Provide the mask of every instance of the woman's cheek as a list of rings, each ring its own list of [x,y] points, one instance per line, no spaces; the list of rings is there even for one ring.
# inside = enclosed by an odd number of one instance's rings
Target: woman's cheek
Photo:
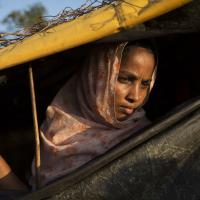
[[[147,89],[143,89],[145,90],[142,90],[141,94],[140,103],[141,105],[143,103],[147,95]]]
[[[122,100],[124,97],[126,92],[126,88],[124,84],[117,83],[116,86],[115,90],[115,94],[116,102]]]

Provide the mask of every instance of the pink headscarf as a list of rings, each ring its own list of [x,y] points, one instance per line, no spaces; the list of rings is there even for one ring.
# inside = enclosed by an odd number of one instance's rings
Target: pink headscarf
[[[115,114],[115,86],[119,72],[122,53],[126,43],[122,43],[117,45],[107,45],[98,49],[90,56],[86,66],[82,69],[81,73],[76,74],[72,79],[68,81],[58,93],[51,104],[47,109],[46,118],[41,127],[41,163],[40,174],[41,185],[44,185],[55,179],[67,174],[96,157],[102,154],[141,128],[148,124],[148,121],[145,116],[145,112],[140,108],[128,119],[124,121],[117,121]],[[155,78],[155,72],[153,75],[153,82]],[[149,88],[149,92],[153,85]]]

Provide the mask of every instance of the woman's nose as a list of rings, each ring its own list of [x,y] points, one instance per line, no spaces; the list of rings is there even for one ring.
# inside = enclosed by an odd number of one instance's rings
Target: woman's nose
[[[130,87],[127,95],[126,98],[129,103],[133,103],[138,101],[139,99],[140,94],[138,93],[140,93],[140,89],[139,84],[135,84]]]

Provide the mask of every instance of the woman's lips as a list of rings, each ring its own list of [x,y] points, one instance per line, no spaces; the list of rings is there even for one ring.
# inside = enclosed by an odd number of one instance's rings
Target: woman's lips
[[[132,114],[134,111],[134,109],[132,108],[124,107],[120,107],[120,110],[124,113],[128,115]]]

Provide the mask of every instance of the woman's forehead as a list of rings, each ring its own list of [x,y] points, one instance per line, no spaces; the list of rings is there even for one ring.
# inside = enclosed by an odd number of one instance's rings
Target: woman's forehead
[[[139,47],[134,49],[129,53],[129,55],[124,63],[123,61],[122,64],[120,68],[120,72],[133,74],[138,76],[144,76],[147,78],[151,77],[154,70],[155,63],[154,56],[154,55],[147,50]]]

